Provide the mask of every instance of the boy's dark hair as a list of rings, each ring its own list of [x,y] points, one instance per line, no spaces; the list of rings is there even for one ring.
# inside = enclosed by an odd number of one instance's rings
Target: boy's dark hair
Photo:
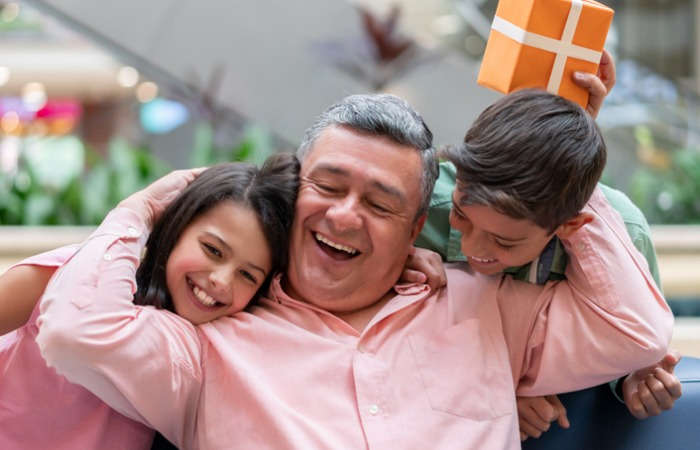
[[[606,147],[600,131],[592,118],[579,106],[561,97],[540,90],[526,89],[507,95],[484,110],[466,134],[463,144],[446,150],[444,155],[456,166],[459,188],[467,204],[486,205],[501,213],[516,219],[527,219],[552,233],[557,227],[578,214],[592,195],[606,162]]]
[[[154,225],[146,245],[147,252],[136,273],[137,288],[134,303],[173,311],[173,305],[166,283],[166,266],[168,258],[182,233],[191,222],[223,201],[231,201],[249,208],[257,215],[271,253],[272,268],[258,293],[265,289],[274,273],[285,270],[288,258],[289,234],[293,219],[298,186],[299,162],[293,154],[281,153],[269,157],[259,170],[255,165],[244,163],[225,163],[210,168],[201,173],[166,209]]]

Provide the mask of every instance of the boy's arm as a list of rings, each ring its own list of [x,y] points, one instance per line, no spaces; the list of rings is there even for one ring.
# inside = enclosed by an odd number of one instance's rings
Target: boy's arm
[[[647,265],[628,237],[619,215],[610,206],[597,188],[584,211],[591,215],[592,221],[563,240],[570,259],[566,274],[567,280],[540,287],[503,277],[498,299],[502,313],[504,331],[511,353],[511,361],[519,395],[535,396],[575,390],[601,383],[654,363],[664,355],[671,335],[673,319],[670,311],[647,269]]]

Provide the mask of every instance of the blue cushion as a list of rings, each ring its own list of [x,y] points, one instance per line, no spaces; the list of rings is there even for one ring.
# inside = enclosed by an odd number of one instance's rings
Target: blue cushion
[[[605,450],[609,449],[622,450],[675,450],[700,449],[700,358],[683,357],[674,372],[682,384],[682,395],[671,410],[663,412],[659,415],[642,420],[635,419],[628,411],[626,407],[614,397],[608,385],[604,385],[559,396],[566,408],[571,425],[570,429],[563,429],[555,424],[538,439],[528,438],[523,444],[524,450],[551,450],[558,449]]]

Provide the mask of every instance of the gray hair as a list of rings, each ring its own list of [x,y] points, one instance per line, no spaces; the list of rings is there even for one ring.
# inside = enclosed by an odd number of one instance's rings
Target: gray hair
[[[421,188],[422,196],[416,219],[427,212],[433,190],[438,174],[438,165],[435,150],[432,145],[432,133],[422,118],[404,99],[388,94],[351,95],[330,107],[318,117],[311,127],[307,129],[297,152],[298,159],[303,162],[318,138],[324,130],[332,126],[340,126],[364,133],[388,138],[398,144],[415,148],[420,153],[422,166]]]

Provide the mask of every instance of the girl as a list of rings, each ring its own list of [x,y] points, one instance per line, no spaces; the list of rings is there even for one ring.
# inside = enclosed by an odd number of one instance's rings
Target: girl
[[[287,260],[288,234],[292,221],[298,183],[298,162],[292,154],[277,154],[268,159],[261,169],[242,163],[223,164],[204,171],[169,205],[156,221],[146,244],[148,250],[137,271],[134,302],[169,311],[173,320],[186,320],[196,325],[242,310],[277,270],[283,270]],[[78,246],[70,246],[27,259],[0,276],[0,358],[0,449],[54,448],[59,449],[148,449],[153,439],[152,430],[117,413],[82,387],[70,383],[45,364],[34,340],[37,333],[38,301],[55,270],[78,250]],[[122,205],[128,207],[128,199]]]

